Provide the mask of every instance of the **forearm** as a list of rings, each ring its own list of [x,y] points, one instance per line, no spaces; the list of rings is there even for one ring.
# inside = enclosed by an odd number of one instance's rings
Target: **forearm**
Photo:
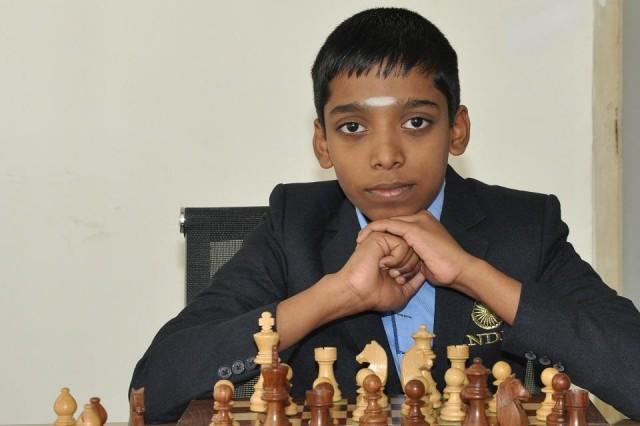
[[[472,257],[469,261],[468,265],[451,285],[452,288],[465,294],[481,302],[494,312],[508,324],[513,324],[518,308],[521,292],[521,283],[498,270],[485,261],[477,258]]]
[[[328,274],[314,285],[307,289],[284,300],[278,304],[276,312],[276,325],[280,340],[280,349],[284,350],[295,344],[312,331],[321,326],[336,319],[355,313],[354,304],[345,284],[341,280],[339,274]]]

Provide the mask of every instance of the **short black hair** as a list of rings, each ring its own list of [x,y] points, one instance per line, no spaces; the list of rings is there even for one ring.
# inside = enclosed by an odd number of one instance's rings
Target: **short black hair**
[[[330,81],[340,74],[361,76],[379,65],[383,77],[388,77],[392,73],[406,74],[416,67],[433,78],[434,84],[443,94],[447,100],[449,121],[452,125],[460,103],[460,90],[456,52],[439,29],[428,20],[415,12],[399,8],[376,8],[360,12],[341,23],[328,37],[319,52],[312,68],[315,107],[319,121],[324,128],[324,107],[330,95],[329,88]]]

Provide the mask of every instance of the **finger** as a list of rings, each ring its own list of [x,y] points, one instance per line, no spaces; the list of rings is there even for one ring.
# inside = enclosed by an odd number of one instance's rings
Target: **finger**
[[[385,232],[402,238],[415,226],[413,222],[403,220],[389,219],[385,219],[369,223],[361,232],[358,236],[357,242],[361,242],[367,236],[372,232]]]
[[[414,277],[401,287],[402,292],[407,301],[410,298],[418,291],[425,281],[425,277],[421,273],[417,273]]]
[[[357,243],[361,242],[369,236],[373,232],[385,232],[401,236],[392,232],[388,232],[387,230],[391,224],[395,219],[383,219],[376,221],[370,223],[364,228],[359,232],[356,241]],[[407,223],[409,222],[398,221],[396,222],[403,223]]]

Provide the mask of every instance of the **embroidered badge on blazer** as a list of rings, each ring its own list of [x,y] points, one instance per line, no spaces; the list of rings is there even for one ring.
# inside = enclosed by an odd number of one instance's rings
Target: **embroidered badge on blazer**
[[[477,301],[476,301],[471,312],[471,317],[474,323],[479,327],[485,330],[493,330],[503,324],[503,320],[487,307],[483,304]]]

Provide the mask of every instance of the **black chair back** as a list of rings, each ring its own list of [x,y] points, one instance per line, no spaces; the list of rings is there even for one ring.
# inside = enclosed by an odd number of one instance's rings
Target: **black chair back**
[[[262,219],[268,207],[260,207],[182,208],[180,222],[180,228],[186,239],[186,304],[190,303],[200,291],[209,286],[211,279],[218,269],[228,261],[240,248],[246,235],[255,228]]]

